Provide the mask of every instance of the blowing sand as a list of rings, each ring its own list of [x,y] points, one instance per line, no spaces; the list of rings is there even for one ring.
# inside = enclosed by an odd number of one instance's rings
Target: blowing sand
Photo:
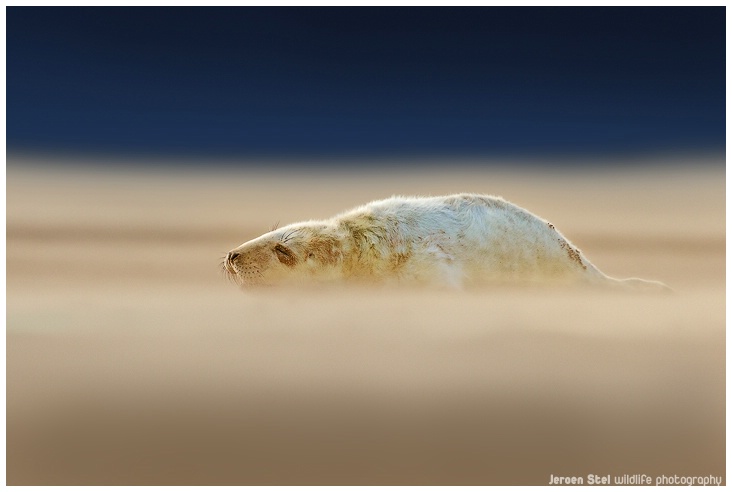
[[[629,475],[725,476],[725,185],[723,164],[662,167],[509,171],[505,169],[358,173],[282,170],[252,172],[216,169],[208,172],[133,168],[54,167],[54,163],[9,158],[7,172],[7,484],[12,485],[189,485],[336,484],[349,485],[548,484],[550,476]],[[394,194],[444,194],[464,191],[497,194],[550,220],[604,272],[615,277],[635,276],[665,282],[677,292],[671,296],[559,290],[494,288],[477,291],[326,289],[302,291],[283,288],[244,293],[222,278],[218,262],[228,250],[280,224],[330,216],[355,205]]]

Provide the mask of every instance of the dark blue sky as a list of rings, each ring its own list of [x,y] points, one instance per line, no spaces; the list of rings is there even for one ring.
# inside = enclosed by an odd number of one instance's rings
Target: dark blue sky
[[[724,150],[725,141],[725,11],[723,7],[603,8],[103,8],[8,7],[7,12],[7,143],[9,151],[60,151],[235,156],[282,155],[519,155],[586,154]]]

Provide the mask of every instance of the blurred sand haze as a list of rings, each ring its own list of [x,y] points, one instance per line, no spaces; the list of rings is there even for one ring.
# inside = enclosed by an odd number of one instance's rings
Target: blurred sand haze
[[[7,173],[7,471],[8,484],[546,484],[550,474],[626,473],[724,474],[725,261],[724,168],[720,166],[537,172],[459,168],[377,174],[215,170],[178,173],[168,170],[57,168],[9,159]],[[233,247],[268,230],[272,224],[327,217],[364,202],[396,194],[442,194],[460,191],[497,194],[551,221],[607,275],[661,280],[675,288],[676,296],[632,296],[581,291],[501,288],[462,292],[349,289],[241,291],[219,274],[219,258]]]

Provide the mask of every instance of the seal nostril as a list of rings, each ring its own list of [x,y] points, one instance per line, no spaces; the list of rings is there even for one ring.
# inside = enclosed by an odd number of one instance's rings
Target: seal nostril
[[[238,253],[234,253],[230,252],[229,254],[228,252],[228,261],[233,261],[241,255]]]

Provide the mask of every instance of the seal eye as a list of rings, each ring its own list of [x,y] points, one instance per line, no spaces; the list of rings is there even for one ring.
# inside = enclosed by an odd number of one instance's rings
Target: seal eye
[[[296,258],[290,249],[282,245],[277,244],[274,249],[279,261],[289,266],[293,265],[297,262]]]

